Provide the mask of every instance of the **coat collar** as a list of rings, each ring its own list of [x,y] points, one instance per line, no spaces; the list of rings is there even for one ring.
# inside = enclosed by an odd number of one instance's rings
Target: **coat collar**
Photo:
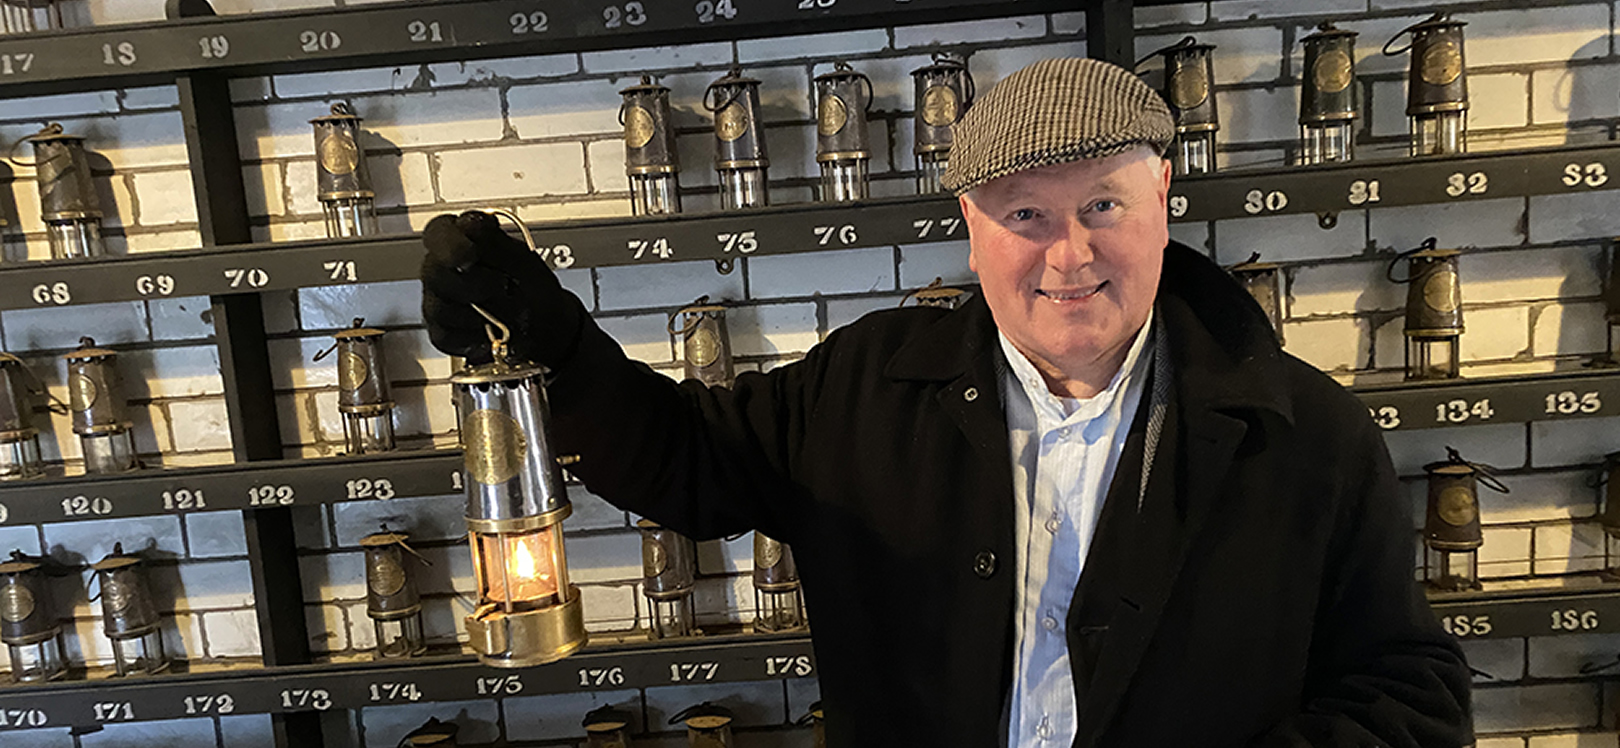
[[[1282,380],[1282,352],[1268,319],[1245,290],[1209,258],[1174,240],[1167,247],[1158,295],[1159,316],[1168,334],[1183,407],[1193,410],[1267,410],[1291,424],[1294,416]],[[981,294],[977,294],[960,309],[943,315],[906,343],[888,361],[884,374],[893,380],[952,381],[1000,356],[993,317]]]

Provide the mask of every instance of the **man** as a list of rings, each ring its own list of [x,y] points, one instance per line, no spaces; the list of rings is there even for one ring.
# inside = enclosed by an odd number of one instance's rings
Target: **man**
[[[700,539],[755,529],[793,544],[810,607],[830,746],[1458,746],[1471,744],[1467,669],[1454,642],[1440,631],[1412,579],[1410,516],[1379,435],[1357,401],[1321,374],[1282,352],[1260,308],[1209,259],[1167,238],[1168,164],[1159,157],[1174,132],[1166,105],[1128,71],[1093,60],[1038,62],[1000,82],[960,122],[945,182],[959,194],[983,295],[956,311],[915,308],[876,313],[833,333],[797,364],[739,377],[733,390],[678,384],[626,358],[539,260],[479,214],[436,218],[425,231],[424,312],[435,345],[450,353],[475,354],[486,345],[476,302],[513,326],[517,353],[554,369],[550,392],[559,449],[583,458],[570,469],[603,498]]]

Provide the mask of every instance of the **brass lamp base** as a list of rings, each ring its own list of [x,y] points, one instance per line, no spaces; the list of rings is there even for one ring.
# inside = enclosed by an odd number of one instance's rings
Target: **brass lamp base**
[[[517,668],[541,665],[560,660],[572,654],[587,642],[588,636],[583,621],[583,612],[577,587],[569,584],[569,599],[564,603],[537,610],[506,615],[493,607],[466,617],[465,622],[471,645],[482,663],[496,667]]]

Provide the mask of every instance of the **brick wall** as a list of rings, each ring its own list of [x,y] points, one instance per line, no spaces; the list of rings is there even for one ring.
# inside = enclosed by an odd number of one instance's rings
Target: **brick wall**
[[[910,193],[911,83],[907,74],[941,46],[967,53],[980,90],[1032,60],[1085,53],[1081,13],[762,40],[241,79],[231,87],[257,239],[323,237],[308,120],[344,100],[365,118],[363,139],[385,231],[415,230],[438,213],[495,204],[532,220],[628,215],[617,91],[647,71],[673,89],[688,211],[715,209],[709,117],[697,104],[705,86],[735,62],[762,81],[774,203],[810,200],[815,177],[810,79],[843,58],[874,79],[874,195]],[[1345,212],[1331,231],[1307,215],[1176,225],[1174,235],[1230,264],[1254,251],[1286,265],[1288,348],[1347,383],[1399,379],[1403,290],[1381,279],[1388,255],[1436,235],[1443,246],[1462,246],[1466,377],[1569,369],[1604,344],[1599,294],[1604,238],[1620,233],[1612,195],[1593,194]],[[675,347],[664,327],[669,312],[703,294],[737,303],[728,322],[742,369],[767,369],[794,360],[829,332],[935,278],[969,283],[964,241],[745,259],[726,275],[707,262],[563,271],[562,277],[633,356],[678,377]],[[1433,5],[1402,0],[1221,0],[1138,10],[1139,55],[1192,33],[1215,44],[1223,166],[1287,162],[1295,135],[1302,37],[1326,17],[1360,33],[1361,156],[1404,153],[1404,58],[1382,58],[1378,46]],[[1614,48],[1614,1],[1450,3],[1467,22],[1473,151],[1613,139],[1620,112],[1620,60]],[[119,351],[135,404],[137,443],[149,463],[174,466],[230,461],[229,438],[206,298],[0,313],[0,348],[23,356],[63,398],[61,354],[86,333]],[[1508,581],[1601,567],[1605,557],[1590,466],[1620,439],[1620,418],[1565,424],[1515,424],[1391,434],[1388,444],[1412,491],[1415,524],[1423,518],[1421,467],[1452,444],[1470,458],[1509,469],[1510,496],[1485,496],[1485,574]],[[402,447],[453,444],[447,358],[432,349],[421,328],[414,282],[267,293],[265,303],[285,450],[290,457],[336,454],[342,442],[333,365],[310,360],[354,316],[384,328]],[[239,514],[202,515],[0,528],[0,543],[83,567],[117,542],[152,552],[168,602],[170,643],[186,657],[226,667],[258,653]],[[89,136],[109,213],[109,245],[117,253],[195,246],[198,239],[174,88],[157,87],[18,100],[0,114],[0,137],[17,138],[50,119]],[[358,539],[383,524],[407,531],[432,564],[423,577],[428,635],[439,643],[455,641],[473,588],[459,500],[447,497],[301,508],[298,534],[312,647],[337,659],[363,657],[373,638],[364,607]],[[378,708],[334,717],[356,745],[387,746],[431,715],[460,720],[466,742],[567,743],[585,711],[605,701],[631,705],[659,746],[684,743],[663,721],[678,708],[708,698],[737,708],[745,746],[807,745],[806,732],[785,728],[815,698],[813,681]],[[1614,695],[1579,668],[1620,655],[1620,637],[1569,637],[1468,643],[1480,680],[1477,723],[1488,747],[1615,746]],[[593,632],[626,630],[645,620],[635,519],[576,489],[568,550]],[[62,731],[7,733],[7,746],[269,745],[267,717],[130,724],[75,738]],[[749,541],[700,544],[699,623],[750,619]],[[14,230],[3,238],[7,261],[46,256],[30,169],[13,169]],[[109,657],[78,577],[59,581],[75,611],[70,653],[100,663]],[[161,4],[94,0],[73,5],[81,22],[114,23],[158,18]],[[214,0],[221,13],[331,5],[335,0]],[[74,464],[78,448],[65,419],[54,419],[50,457]]]

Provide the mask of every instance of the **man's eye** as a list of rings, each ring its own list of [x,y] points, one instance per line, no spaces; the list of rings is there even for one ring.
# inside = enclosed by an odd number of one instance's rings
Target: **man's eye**
[[[1100,200],[1093,204],[1093,212],[1108,212],[1118,208],[1118,202],[1111,200]]]
[[[1013,220],[1018,221],[1028,221],[1033,219],[1037,214],[1031,209],[1026,208],[1015,211],[1012,215]]]

